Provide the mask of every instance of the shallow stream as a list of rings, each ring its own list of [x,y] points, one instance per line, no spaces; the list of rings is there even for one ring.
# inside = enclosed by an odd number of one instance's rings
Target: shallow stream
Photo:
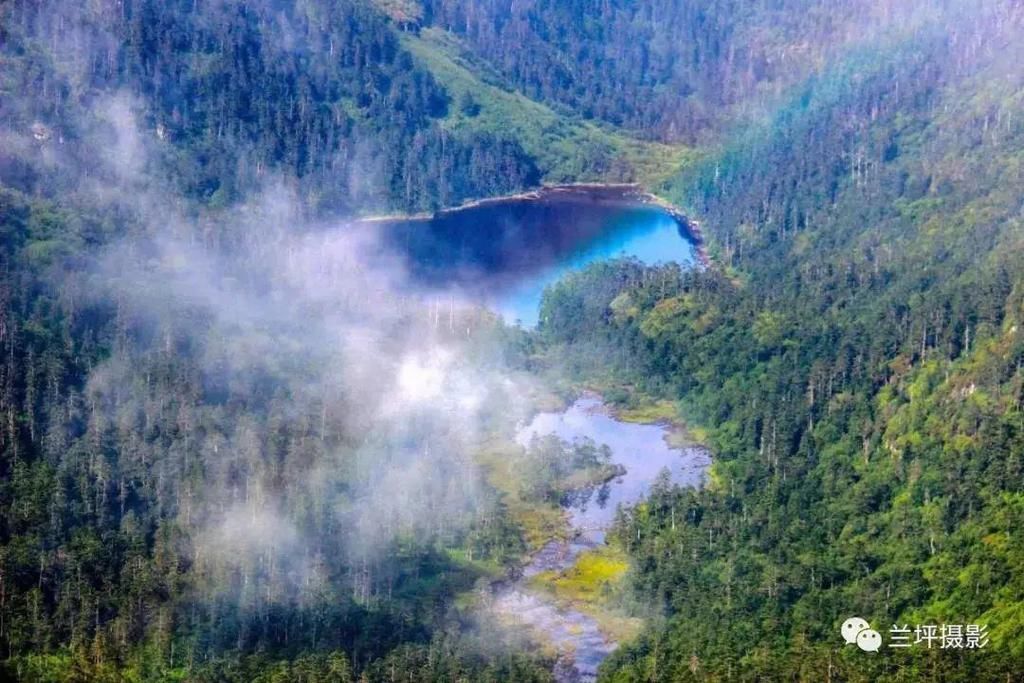
[[[579,399],[563,412],[538,414],[517,431],[516,440],[525,447],[534,435],[555,434],[567,442],[587,438],[611,448],[613,464],[623,465],[625,472],[588,497],[581,497],[566,509],[574,535],[572,541],[551,541],[533,556],[518,579],[503,585],[494,592],[492,606],[503,618],[525,625],[539,638],[555,647],[561,653],[555,679],[562,683],[596,681],[598,665],[619,645],[602,632],[596,619],[582,612],[556,604],[548,595],[530,588],[529,579],[544,571],[562,571],[572,567],[580,553],[604,543],[606,533],[612,525],[617,507],[635,504],[647,494],[660,472],[667,469],[672,483],[700,486],[710,461],[707,451],[699,447],[675,448],[667,443],[668,426],[624,422],[616,419],[598,397],[590,395]]]

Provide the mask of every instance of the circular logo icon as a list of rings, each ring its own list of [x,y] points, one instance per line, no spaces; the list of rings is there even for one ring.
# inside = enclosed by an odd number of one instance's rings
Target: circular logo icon
[[[855,644],[857,641],[857,636],[860,632],[871,628],[867,621],[859,617],[851,617],[844,622],[841,627],[841,633],[844,639],[847,644]]]

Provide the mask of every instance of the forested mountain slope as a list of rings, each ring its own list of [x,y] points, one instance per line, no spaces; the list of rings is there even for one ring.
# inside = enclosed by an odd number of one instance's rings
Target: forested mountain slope
[[[1024,246],[1020,192],[1024,134],[1018,111],[1024,94],[1024,73],[1019,70],[1021,9],[1006,2],[871,51],[854,52],[799,90],[769,125],[752,130],[678,185],[676,191],[705,223],[720,270],[679,275],[674,269],[646,270],[627,263],[595,269],[551,290],[543,316],[553,358],[574,358],[583,377],[609,372],[605,380],[676,398],[698,423],[709,426],[717,459],[710,487],[701,493],[664,488],[620,520],[619,538],[636,559],[635,588],[664,605],[666,621],[608,663],[605,680],[799,679],[804,680],[1011,680],[1024,666],[1021,629],[1024,490],[1023,340]],[[860,614],[885,633],[892,624],[988,624],[993,641],[986,651],[894,650],[872,658],[841,648],[836,629],[849,614]]]
[[[624,134],[607,125],[597,126],[575,111],[531,100],[483,59],[463,60],[461,45],[397,21],[394,6],[362,0],[335,2],[151,2],[143,0],[84,6],[53,0],[46,2],[11,2],[0,8],[0,28],[3,32],[3,126],[8,144],[3,159],[13,182],[51,187],[60,180],[53,173],[40,177],[39,157],[70,156],[80,162],[87,158],[104,99],[116,93],[144,114],[143,138],[158,150],[160,171],[182,192],[215,208],[229,205],[260,189],[270,177],[288,176],[312,212],[326,214],[395,210],[422,211],[521,190],[546,181],[659,179],[677,168],[687,148],[640,142],[641,130]]]
[[[471,51],[483,57],[521,91],[532,97],[656,139],[693,141],[723,128],[735,117],[770,103],[773,97],[809,75],[846,46],[866,42],[879,31],[916,24],[922,11],[921,3],[814,0],[767,1],[719,0],[712,2],[681,0],[630,1],[544,0],[536,2],[453,0],[424,0],[414,25],[432,25],[461,37]],[[949,3],[935,3],[933,10]]]
[[[161,151],[160,171],[184,193],[214,206],[225,206],[260,188],[268,176],[292,178],[313,210],[338,212],[394,208],[421,210],[519,189],[539,182],[536,166],[514,139],[486,134],[448,137],[437,123],[457,103],[401,46],[388,19],[364,2],[154,2],[140,0],[121,3],[12,2],[0,9],[0,24],[4,39],[3,122],[8,142],[4,154],[8,180],[31,188],[53,188],[59,168],[41,176],[34,162],[41,156],[73,157],[64,174],[73,177],[92,149],[85,137],[98,126],[96,112],[112,93],[129,98],[144,115],[144,136]]]
[[[548,681],[550,665],[481,623],[478,630],[455,613],[453,598],[520,557],[523,541],[491,488],[467,462],[475,445],[471,427],[486,423],[486,402],[460,426],[437,401],[426,411],[414,384],[405,401],[402,388],[438,363],[480,394],[503,378],[501,362],[490,360],[493,319],[460,315],[458,329],[478,332],[471,340],[436,337],[418,304],[395,294],[391,269],[367,270],[357,259],[359,235],[324,237],[321,223],[358,211],[430,208],[534,184],[537,170],[514,139],[450,135],[437,125],[451,104],[447,92],[403,50],[390,22],[367,3],[142,2],[119,3],[17,2],[0,4],[0,414],[0,677],[27,680],[385,681],[404,671],[422,680]]]

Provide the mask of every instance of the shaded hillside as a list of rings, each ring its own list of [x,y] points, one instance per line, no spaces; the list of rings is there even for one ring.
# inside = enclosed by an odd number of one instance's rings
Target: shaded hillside
[[[773,98],[817,69],[848,45],[864,42],[877,33],[915,23],[923,3],[808,0],[777,2],[658,0],[643,2],[616,0],[608,2],[542,0],[538,2],[452,0],[423,0],[422,23],[449,31],[463,39],[469,51],[482,57],[519,90],[534,99],[624,128],[648,138],[672,141],[691,141],[705,137],[739,115],[772,102]]]
[[[295,184],[314,211],[346,212],[393,208],[420,210],[459,203],[466,198],[506,193],[538,182],[537,168],[516,140],[503,135],[465,131],[453,137],[437,124],[454,105],[447,91],[403,49],[388,20],[361,2],[321,3],[204,3],[139,1],[83,7],[64,2],[14,2],[0,9],[4,34],[3,117],[8,142],[3,153],[4,180],[32,192],[73,185],[103,140],[89,139],[101,130],[105,100],[116,95],[145,122],[140,143],[156,149],[158,172],[188,196],[216,207],[228,206],[262,187],[270,179],[284,178]],[[33,135],[33,125],[46,132],[41,138]]]

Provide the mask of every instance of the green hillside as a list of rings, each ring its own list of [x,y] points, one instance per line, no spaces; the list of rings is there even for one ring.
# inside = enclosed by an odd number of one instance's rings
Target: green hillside
[[[403,46],[446,88],[456,105],[441,124],[456,135],[483,132],[493,135],[510,134],[536,162],[544,182],[553,184],[571,182],[639,182],[650,187],[658,187],[677,173],[694,158],[694,152],[686,146],[638,140],[607,125],[599,125],[564,110],[559,112],[516,91],[503,83],[502,77],[484,62],[468,53],[453,36],[435,28],[426,28],[416,33],[404,33],[401,38]]]

